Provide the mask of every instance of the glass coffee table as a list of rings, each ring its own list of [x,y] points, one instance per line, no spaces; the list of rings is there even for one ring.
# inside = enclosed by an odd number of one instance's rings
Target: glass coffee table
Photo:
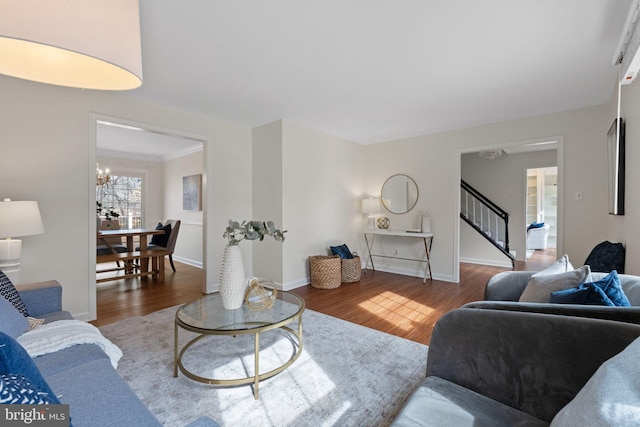
[[[302,314],[305,308],[304,300],[297,295],[284,291],[278,291],[277,298],[271,308],[260,311],[253,311],[244,303],[241,308],[234,310],[227,310],[223,307],[221,298],[218,292],[206,295],[180,307],[176,313],[174,332],[174,377],[178,377],[178,370],[191,379],[202,383],[225,386],[248,384],[254,383],[254,396],[257,401],[259,394],[259,381],[272,377],[284,370],[297,360],[303,350],[302,329]],[[229,336],[245,335],[243,334],[254,334],[254,375],[235,379],[220,379],[203,377],[195,374],[185,367],[182,361],[183,357],[192,345],[210,335]],[[279,329],[287,335],[293,346],[294,350],[288,359],[281,365],[261,374],[259,369],[260,349],[260,334],[265,331]],[[178,342],[179,328],[200,334],[179,349]],[[293,329],[287,325],[297,320],[297,330]]]

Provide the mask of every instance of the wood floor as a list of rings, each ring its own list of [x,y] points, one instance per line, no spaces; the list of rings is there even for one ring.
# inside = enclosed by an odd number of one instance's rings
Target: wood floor
[[[165,280],[161,282],[155,282],[147,278],[136,278],[113,281],[99,284],[96,297],[97,303],[97,320],[90,322],[96,326],[107,325],[134,316],[142,316],[161,309],[189,302],[194,300],[202,295],[202,287],[205,279],[203,270],[199,268],[180,263],[174,260],[177,272],[172,272],[169,262],[165,262]]]
[[[360,282],[346,283],[335,289],[316,289],[309,285],[291,290],[305,299],[306,308],[428,345],[433,326],[442,315],[469,302],[483,299],[484,287],[487,281],[492,275],[509,269],[461,263],[460,284],[432,280],[423,284],[420,278],[364,269]],[[172,271],[168,265],[164,283],[158,283],[151,280],[131,279],[116,281],[100,286],[97,293],[97,320],[91,323],[97,326],[113,323],[128,317],[145,315],[154,311],[191,301],[202,295],[203,270],[176,262],[177,273]],[[516,262],[516,270],[540,270],[556,260],[555,250],[537,251],[528,262]]]

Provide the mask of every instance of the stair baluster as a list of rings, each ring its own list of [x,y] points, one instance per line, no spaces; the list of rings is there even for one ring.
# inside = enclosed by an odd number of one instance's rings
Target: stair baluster
[[[461,208],[460,217],[489,241],[505,255],[511,260],[512,266],[514,266],[515,257],[509,251],[509,239],[508,226],[509,214],[468,184],[463,180],[461,180]],[[469,204],[471,204],[471,213],[469,210]],[[491,220],[493,215],[495,222]]]

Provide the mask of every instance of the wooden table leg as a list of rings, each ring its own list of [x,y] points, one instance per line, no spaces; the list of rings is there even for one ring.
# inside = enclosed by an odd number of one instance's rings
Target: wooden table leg
[[[165,273],[165,269],[164,264],[165,256],[163,255],[156,258],[158,258],[158,264],[159,276],[158,280],[160,281],[164,281]]]
[[[128,252],[134,252],[135,249],[134,244],[133,236],[127,236],[126,239],[127,248]],[[124,262],[127,266],[126,271],[129,274],[134,273],[135,265],[135,260],[129,260]]]
[[[158,257],[155,257],[155,256],[151,258],[152,267],[151,265],[152,279],[152,280],[157,281],[158,279],[158,272],[159,274],[158,266],[159,262],[158,261]]]
[[[140,273],[145,273],[149,271],[149,258],[147,257],[141,257],[140,260]],[[140,251],[143,252],[147,251],[148,246],[147,243],[147,236],[145,235],[140,235]],[[143,276],[141,277],[145,277],[147,276]]]

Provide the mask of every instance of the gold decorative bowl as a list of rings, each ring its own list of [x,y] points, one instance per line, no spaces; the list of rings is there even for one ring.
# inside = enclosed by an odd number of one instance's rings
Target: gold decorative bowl
[[[250,309],[256,311],[266,310],[272,307],[277,295],[277,289],[274,282],[266,279],[252,278],[250,284],[245,292],[245,302]]]

